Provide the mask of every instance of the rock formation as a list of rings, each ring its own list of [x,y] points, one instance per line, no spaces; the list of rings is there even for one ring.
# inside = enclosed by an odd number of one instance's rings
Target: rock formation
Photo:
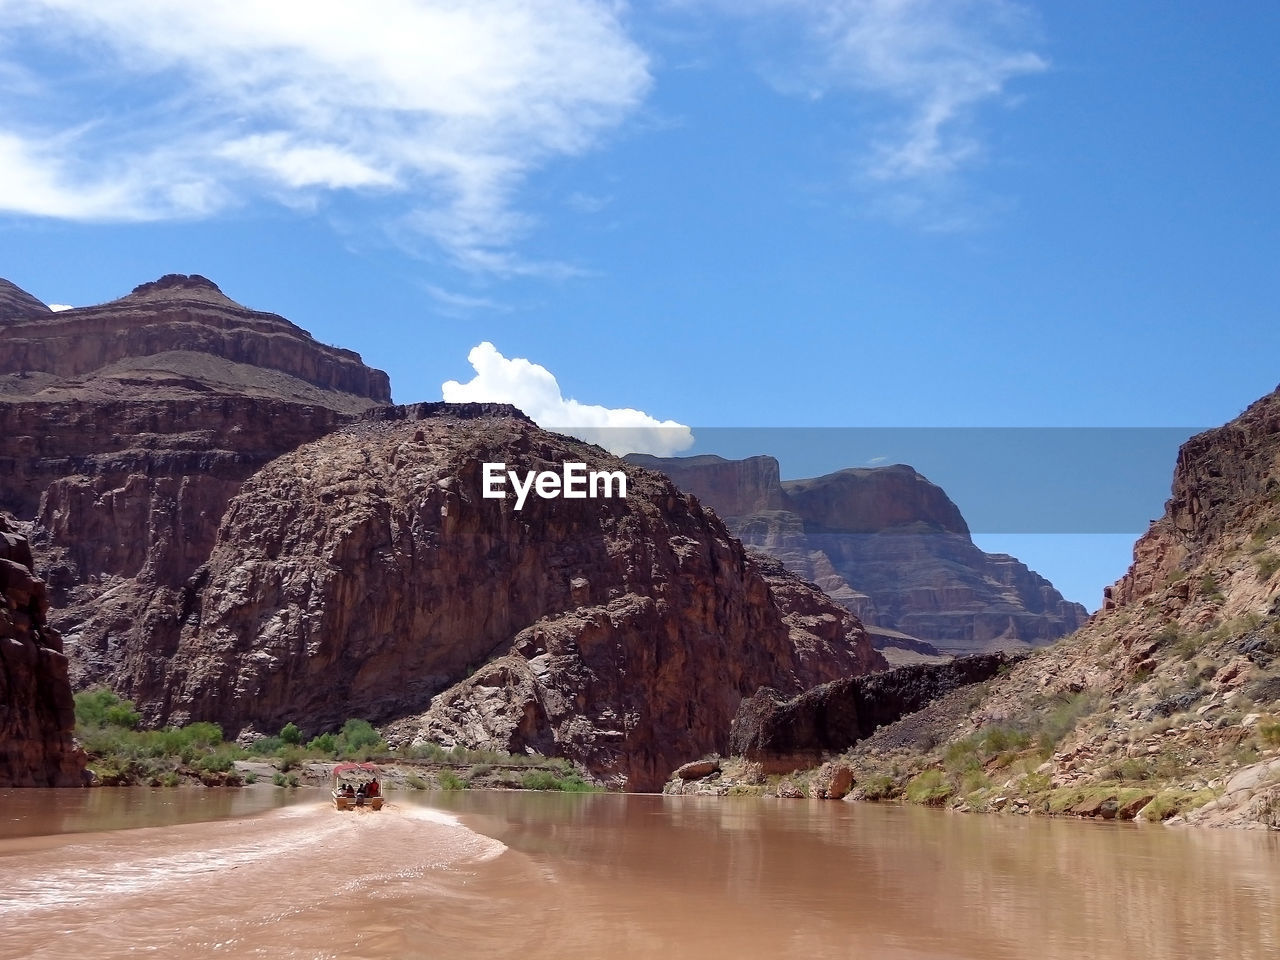
[[[34,576],[32,557],[28,543],[11,516],[0,514],[0,787],[23,786],[79,786],[85,757],[74,742],[75,710],[60,636],[47,622],[48,600],[44,583]]]
[[[846,750],[881,728],[923,708],[936,699],[959,688],[988,680],[1014,662],[1007,654],[1000,653],[959,658],[944,664],[906,666],[868,676],[850,677],[822,684],[790,698],[775,690],[763,689],[743,701],[733,722],[730,743],[731,752],[761,766],[766,773],[784,773],[818,765],[828,755]]]
[[[278,459],[253,476],[231,502],[167,673],[130,676],[128,686],[156,720],[214,719],[228,730],[275,730],[288,719],[315,733],[358,715],[389,726],[388,737],[567,755],[606,781],[640,790],[658,788],[677,757],[723,747],[738,701],[764,684],[793,690],[881,665],[854,617],[779,569],[769,573],[785,596],[785,615],[764,578],[714,516],[680,494],[665,478],[623,463],[587,445],[540,430],[513,409],[436,404],[387,412],[387,418],[350,425]],[[629,474],[626,499],[529,500],[519,513],[509,501],[481,498],[483,462],[504,462],[511,471],[556,469],[566,461]]]
[[[0,287],[0,507],[34,521],[33,544],[55,606],[50,618],[64,636],[77,686],[103,681],[122,690],[139,674],[161,675],[183,617],[199,591],[195,572],[208,558],[225,505],[247,477],[274,458],[390,400],[386,374],[363,366],[356,354],[319,344],[284,318],[238,306],[205,278],[170,275],[109,304],[54,313],[10,283]]]
[[[1006,765],[1019,754],[1006,749],[976,756],[993,787],[963,797],[964,784],[953,783],[954,803],[963,807],[1058,812],[1081,816],[1181,820],[1209,824],[1280,828],[1280,502],[1280,394],[1278,390],[1256,402],[1232,422],[1189,439],[1179,450],[1165,513],[1137,542],[1130,570],[1106,594],[1104,608],[1073,636],[1025,660],[997,679],[977,702],[958,702],[918,730],[946,732],[937,751],[897,723],[858,747],[853,757],[858,778],[870,782],[906,777],[927,768],[945,769],[942,752],[977,743],[992,729],[1005,738],[1021,733],[1053,750],[1031,778]],[[914,742],[916,757],[903,753]]]
[[[973,543],[962,515],[942,490],[906,465],[848,469],[814,479],[781,481],[777,460],[762,456],[731,462],[718,457],[664,458],[632,456],[632,462],[667,473],[677,485],[718,511],[732,532],[746,544],[778,557],[789,569],[818,585],[861,618],[880,648],[895,647],[929,653],[920,640],[945,653],[960,654],[1043,645],[1076,629],[1088,615],[1081,605],[1064,600],[1049,582],[1009,555],[984,553]]]
[[[109,304],[54,313],[11,284],[0,285],[0,504],[30,523],[34,549],[79,687],[102,682],[135,701],[148,723],[216,720],[229,733],[275,730],[289,720],[316,734],[357,715],[393,727],[387,733],[516,750],[537,749],[579,760],[600,778],[636,789],[657,788],[678,755],[723,747],[737,702],[763,685],[790,690],[884,666],[854,616],[774,563],[756,565],[716,519],[658,475],[616,461],[594,448],[539,430],[514,409],[487,405],[391,407],[386,377],[347,351],[324,346],[283,318],[242,308],[202,277],[167,276]],[[502,460],[512,469],[544,469],[572,460],[627,471],[627,499],[531,500],[523,509],[481,496],[481,463]],[[65,714],[46,717],[51,739],[66,731]],[[41,620],[38,632],[50,656],[57,633]]]

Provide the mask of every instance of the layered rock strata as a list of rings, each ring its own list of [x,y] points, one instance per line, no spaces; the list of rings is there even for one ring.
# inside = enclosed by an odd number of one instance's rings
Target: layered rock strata
[[[49,604],[44,583],[35,576],[29,544],[10,515],[0,514],[0,787],[23,786],[80,786],[86,758],[74,741],[75,709],[60,637],[47,621]]]
[[[141,675],[160,679],[199,590],[198,570],[208,559],[225,506],[247,478],[275,457],[389,402],[387,375],[364,366],[356,354],[323,345],[282,317],[241,307],[205,278],[171,275],[111,303],[54,313],[10,283],[0,289],[0,506],[33,523],[33,546],[54,605],[50,620],[63,633],[77,686],[103,682],[128,693]]]
[[[289,719],[310,732],[333,728],[352,715],[388,723],[388,737],[567,756],[608,782],[638,790],[657,789],[677,757],[726,746],[728,726],[740,700],[763,684],[793,690],[881,665],[855,618],[778,569],[769,574],[787,598],[788,613],[780,609],[769,584],[719,522],[660,476],[625,464],[587,445],[540,430],[513,410],[426,405],[401,415],[349,426],[274,461],[248,481],[229,505],[198,596],[164,677],[136,676],[133,688],[156,721],[215,720],[229,730],[273,730]],[[504,462],[507,470],[558,470],[565,461],[628,474],[626,498],[529,500],[517,513],[511,500],[483,499],[483,463]]]
[[[941,489],[906,465],[848,469],[813,479],[781,481],[777,460],[761,456],[733,462],[712,456],[665,458],[632,456],[635,463],[667,473],[680,486],[719,512],[732,532],[747,545],[770,553],[799,575],[814,582],[862,619],[880,648],[895,647],[926,656],[932,652],[960,654],[1043,645],[1078,628],[1088,616],[1083,606],[1066,601],[1049,582],[1009,555],[984,553],[974,544],[960,511]],[[937,650],[919,647],[922,640]]]

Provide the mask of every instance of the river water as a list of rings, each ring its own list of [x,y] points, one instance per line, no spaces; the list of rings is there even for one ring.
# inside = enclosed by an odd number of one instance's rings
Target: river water
[[[665,958],[865,958],[871,960],[1218,958],[1261,960],[1280,957],[1280,835],[952,814],[926,809],[813,801],[479,792],[395,794],[382,812],[337,813],[318,793],[259,786],[243,790],[117,789],[0,792],[0,958],[229,957],[310,958]]]

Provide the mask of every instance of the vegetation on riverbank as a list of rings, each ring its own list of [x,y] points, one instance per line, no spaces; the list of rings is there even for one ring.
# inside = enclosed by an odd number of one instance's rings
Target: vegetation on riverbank
[[[288,722],[277,735],[258,738],[247,745],[224,741],[219,725],[203,722],[157,730],[139,729],[141,718],[131,701],[123,700],[106,688],[76,693],[76,735],[89,757],[89,768],[98,784],[169,786],[195,782],[209,786],[237,786],[268,779],[276,786],[289,788],[325,782],[327,764],[339,761],[375,761],[384,766],[386,786],[410,789],[512,789],[593,792],[602,789],[587,781],[567,760],[427,744],[391,750],[374,727],[364,719],[350,718],[338,731],[322,733],[305,741],[297,725]]]

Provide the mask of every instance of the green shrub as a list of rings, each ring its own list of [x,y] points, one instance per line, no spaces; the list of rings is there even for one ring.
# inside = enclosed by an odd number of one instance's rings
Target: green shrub
[[[897,792],[895,781],[891,777],[882,774],[867,778],[861,785],[861,794],[864,800],[877,801],[892,798]]]
[[[1081,719],[1094,711],[1097,702],[1096,695],[1087,690],[1080,693],[1057,698],[1048,702],[1047,709],[1040,717],[1037,741],[1041,749],[1047,753],[1052,751],[1067,735],[1075,729]]]
[[[280,752],[279,756],[280,760],[280,771],[286,772],[301,765],[305,758],[303,750],[299,747],[295,746],[285,746]]]
[[[228,772],[233,768],[234,764],[233,758],[226,752],[213,752],[202,757],[196,762],[196,766],[200,769],[207,772]]]
[[[279,734],[279,738],[285,744],[295,746],[301,744],[301,731],[294,722],[289,722],[284,725]]]
[[[341,755],[357,759],[369,759],[376,755],[387,751],[387,747],[375,728],[368,721],[354,718],[345,722],[338,736],[338,748]]]
[[[169,787],[175,787],[179,785],[180,781],[180,777],[176,771],[169,771],[160,776],[160,782],[162,786]]]
[[[940,769],[930,769],[919,774],[908,783],[906,789],[906,797],[910,802],[932,805],[940,805],[953,795],[953,787],[947,780]]]
[[[285,744],[283,740],[277,736],[258,738],[248,748],[249,753],[256,756],[270,756],[278,754]]]
[[[410,774],[405,778],[405,782],[408,787],[415,790],[421,790],[427,787],[426,781],[421,777],[415,774]]]
[[[450,791],[460,790],[466,787],[464,780],[451,771],[447,770],[443,770],[438,775],[438,780],[441,788]]]
[[[1280,746],[1280,721],[1272,719],[1272,720],[1261,722],[1258,727],[1258,735],[1263,744],[1269,746]]]
[[[1255,562],[1257,566],[1257,581],[1262,582],[1268,580],[1280,569],[1280,555],[1269,552],[1259,554],[1255,558]]]
[[[523,774],[520,781],[520,785],[523,789],[531,790],[571,792],[597,792],[599,788],[586,781],[577,772],[570,772],[559,776],[549,770],[530,770]]]
[[[559,790],[559,779],[551,772],[544,770],[531,770],[524,774],[521,781],[522,787],[527,790]]]
[[[114,692],[106,688],[98,688],[93,690],[83,691],[74,695],[76,722],[78,726],[85,728],[99,728],[111,726],[132,730],[136,728],[141,719],[139,714],[135,711],[133,702],[119,698]]]
[[[277,772],[272,776],[273,784],[278,787],[284,787],[287,783],[287,778],[283,773]]]
[[[258,778],[258,774],[252,770],[244,774],[244,783],[249,784],[253,784],[257,782]]]
[[[338,739],[333,733],[327,732],[312,739],[307,745],[307,750],[311,752],[332,756],[337,754],[338,750]]]

